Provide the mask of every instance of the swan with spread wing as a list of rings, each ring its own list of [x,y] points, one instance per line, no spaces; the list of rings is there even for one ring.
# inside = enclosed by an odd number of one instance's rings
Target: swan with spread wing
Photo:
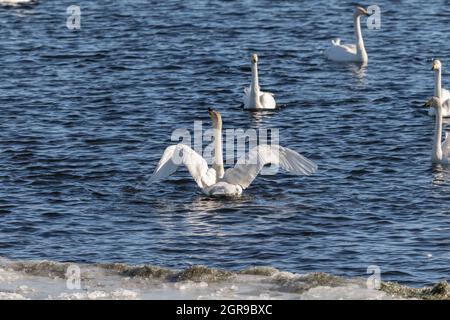
[[[238,160],[234,168],[224,170],[222,150],[222,121],[221,114],[217,111],[208,108],[208,111],[213,123],[214,139],[214,157],[211,169],[204,158],[188,146],[183,144],[174,145],[167,147],[152,176],[149,182],[153,183],[169,176],[177,170],[180,166],[184,165],[188,170],[195,181],[205,194],[211,196],[239,196],[253,181],[266,164],[274,164],[287,171],[299,175],[310,175],[317,171],[317,166],[315,163],[292,150],[278,145],[259,145],[253,148],[244,156]]]

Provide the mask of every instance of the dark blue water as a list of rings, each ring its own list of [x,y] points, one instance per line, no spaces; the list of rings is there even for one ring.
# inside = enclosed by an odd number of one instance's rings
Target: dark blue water
[[[78,1],[82,11],[81,30],[76,32],[66,29],[66,9],[73,1],[43,1],[31,8],[0,8],[0,107],[0,256],[16,259],[46,259],[62,261],[147,263],[180,269],[194,263],[235,270],[254,265],[268,265],[294,272],[322,271],[345,276],[365,275],[367,265],[379,265],[384,279],[418,286],[450,278],[450,169],[431,166],[430,155],[434,121],[423,109],[423,103],[433,92],[432,56],[442,59],[444,85],[450,84],[450,6],[448,1],[380,1],[382,30],[368,31],[363,19],[363,32],[370,62],[367,68],[329,63],[321,53],[335,36],[353,42],[352,2],[334,1]],[[296,177],[284,174],[258,177],[240,200],[206,199],[184,169],[163,183],[141,188],[155,167],[175,128],[193,129],[193,120],[204,120],[205,130],[209,125],[208,106],[221,111],[225,128],[280,128],[280,143],[312,158],[319,166],[319,171],[312,177]],[[242,90],[250,81],[250,53],[258,52],[262,88],[275,93],[281,108],[272,112],[254,114],[241,109]]]

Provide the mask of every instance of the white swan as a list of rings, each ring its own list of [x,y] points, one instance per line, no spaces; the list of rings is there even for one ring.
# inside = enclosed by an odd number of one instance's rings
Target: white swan
[[[331,48],[327,49],[325,52],[326,57],[331,60],[341,62],[356,62],[367,63],[368,59],[367,52],[366,52],[362,35],[360,23],[360,16],[369,16],[368,11],[360,6],[357,6],[353,15],[356,40],[356,45],[352,44],[346,44],[348,45],[341,44],[341,40],[339,38],[332,40],[332,44]]]
[[[432,159],[433,163],[443,164],[447,165],[450,164],[450,144],[449,137],[447,131],[446,134],[445,140],[446,141],[442,142],[442,133],[443,129],[442,116],[442,105],[441,100],[437,97],[433,97],[424,105],[427,107],[431,107],[435,109],[436,119],[435,129],[432,153]]]
[[[0,0],[0,5],[11,6],[27,5],[32,4],[37,4],[38,0]]]
[[[244,156],[238,160],[234,168],[224,170],[222,151],[222,121],[220,113],[214,110],[208,109],[211,118],[213,123],[214,135],[214,158],[212,168],[208,168],[206,160],[200,155],[186,145],[180,144],[170,146],[166,149],[153,174],[149,181],[151,183],[167,177],[176,171],[180,165],[184,165],[188,170],[198,185],[206,195],[213,196],[239,196],[253,181],[265,165],[270,164],[274,164],[290,172],[300,175],[312,175],[317,169],[316,164],[293,150],[276,145],[260,145],[253,148]]]
[[[257,54],[253,54],[251,58],[252,66],[252,79],[250,87],[244,89],[244,96],[243,100],[245,109],[276,109],[276,104],[273,93],[265,92],[261,91],[259,85],[258,64],[258,58]]]
[[[442,102],[442,117],[450,117],[450,91],[442,87],[442,66],[441,62],[437,59],[433,60],[432,68],[435,72],[435,89],[434,96],[439,97]],[[435,114],[434,108],[430,108],[429,113],[431,116]]]

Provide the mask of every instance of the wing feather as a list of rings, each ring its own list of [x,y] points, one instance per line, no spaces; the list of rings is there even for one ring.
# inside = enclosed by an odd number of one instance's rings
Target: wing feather
[[[248,187],[256,177],[265,165],[270,164],[276,165],[289,172],[300,175],[310,175],[317,171],[317,165],[313,162],[305,157],[290,149],[275,145],[262,145],[255,147],[247,154],[239,159],[235,167],[227,170],[223,178],[226,182],[239,185],[244,189]]]
[[[162,156],[149,182],[152,183],[166,178],[175,172],[182,164],[186,167],[200,188],[203,188],[211,185],[215,183],[215,175],[210,171],[214,169],[208,169],[208,165],[205,159],[196,152],[186,145],[182,144],[168,146]]]

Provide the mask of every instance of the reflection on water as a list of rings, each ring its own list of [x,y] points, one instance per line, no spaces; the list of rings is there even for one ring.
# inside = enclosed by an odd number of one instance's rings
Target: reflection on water
[[[353,73],[357,78],[358,79],[360,84],[361,84],[365,83],[363,82],[365,75],[367,71],[368,65],[367,63],[362,63],[364,64],[355,63],[357,64],[351,64],[351,69]]]
[[[261,110],[251,110],[253,111],[248,111],[251,116],[252,124],[256,125],[260,125],[263,121],[268,120],[269,120],[270,116],[272,116],[275,111]],[[279,107],[281,106],[277,105],[277,109],[281,108]]]
[[[432,181],[434,185],[449,185],[450,183],[450,165],[445,166],[441,164],[434,164],[433,167],[433,179]]]

